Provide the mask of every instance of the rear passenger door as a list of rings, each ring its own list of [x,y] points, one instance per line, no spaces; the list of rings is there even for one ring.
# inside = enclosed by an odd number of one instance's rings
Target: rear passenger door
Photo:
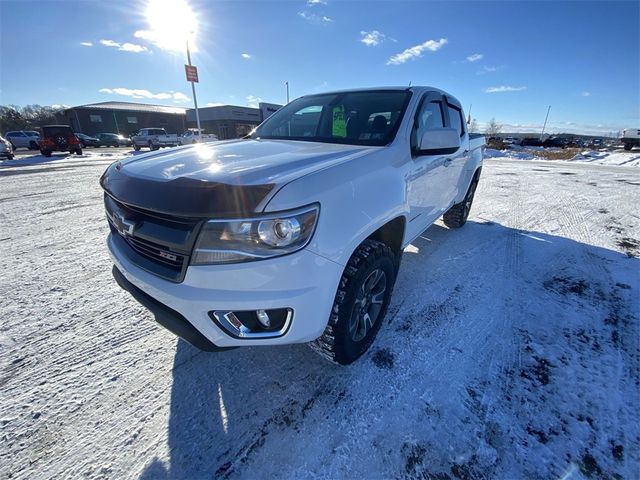
[[[453,203],[455,199],[467,193],[460,191],[468,187],[461,183],[464,169],[470,159],[469,146],[469,137],[462,109],[450,99],[445,99],[445,103],[447,116],[447,126],[456,129],[460,136],[460,147],[458,151],[447,156],[447,170],[450,188],[448,195],[450,199],[449,203]]]

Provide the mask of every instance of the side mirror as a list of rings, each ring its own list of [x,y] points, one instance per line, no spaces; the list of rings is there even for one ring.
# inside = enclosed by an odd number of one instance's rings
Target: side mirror
[[[449,154],[454,153],[461,147],[460,136],[457,130],[452,128],[438,128],[424,131],[421,138],[419,140],[418,151],[417,153],[424,155]]]

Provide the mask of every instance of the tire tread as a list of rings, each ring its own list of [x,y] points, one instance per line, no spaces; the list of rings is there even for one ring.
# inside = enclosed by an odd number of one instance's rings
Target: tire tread
[[[390,247],[378,240],[366,239],[355,251],[349,260],[340,280],[327,326],[321,336],[309,344],[312,350],[333,363],[344,365],[353,361],[345,357],[337,332],[337,326],[340,319],[340,310],[347,297],[348,288],[360,270],[374,263],[380,258],[387,257],[394,259],[393,253]],[[375,337],[375,333],[369,340],[364,349],[366,350]],[[377,321],[379,323],[383,322],[384,311],[382,311]],[[393,278],[388,288],[393,288]]]

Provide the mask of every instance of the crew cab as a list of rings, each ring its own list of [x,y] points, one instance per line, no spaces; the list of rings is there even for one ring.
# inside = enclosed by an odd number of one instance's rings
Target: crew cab
[[[131,138],[134,149],[137,151],[144,147],[148,147],[150,150],[154,151],[164,147],[172,147],[178,145],[178,138],[177,134],[168,134],[164,128],[144,128],[140,130],[133,136]]]
[[[156,321],[201,349],[211,351],[233,347],[306,343],[326,358],[340,364],[350,364],[368,349],[382,324],[399,269],[404,248],[440,217],[450,229],[465,225],[481,173],[484,138],[468,132],[460,102],[450,94],[432,87],[398,87],[333,92],[301,97],[275,112],[245,139],[180,147],[168,152],[156,152],[120,160],[109,166],[100,179],[110,231],[107,242],[117,283],[155,314]]]
[[[624,129],[622,133],[621,141],[622,141],[625,150],[630,151],[635,146],[640,145],[640,129]]]
[[[186,145],[205,142],[219,141],[217,135],[205,133],[204,129],[199,131],[196,129],[189,129],[181,135],[178,139],[178,145]]]

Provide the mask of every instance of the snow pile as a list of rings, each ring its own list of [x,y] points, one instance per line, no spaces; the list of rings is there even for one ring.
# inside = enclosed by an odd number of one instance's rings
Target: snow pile
[[[521,160],[539,160],[540,158],[536,156],[529,152],[522,150],[499,150],[487,148],[484,153],[484,158],[505,158]]]
[[[613,152],[607,151],[596,151],[590,150],[579,153],[570,160],[586,163],[592,163],[604,165],[609,165],[632,166],[636,167],[640,166],[640,153],[636,152],[621,152],[617,151]]]

